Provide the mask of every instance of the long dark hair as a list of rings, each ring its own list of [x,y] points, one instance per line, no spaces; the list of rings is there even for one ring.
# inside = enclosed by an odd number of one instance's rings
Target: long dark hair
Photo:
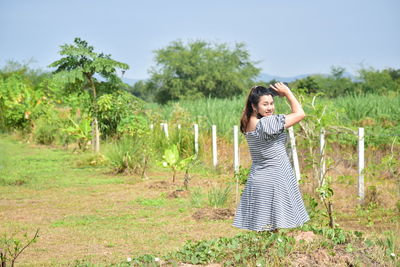
[[[253,111],[252,104],[257,107],[261,96],[264,95],[270,95],[273,97],[279,94],[273,89],[269,87],[268,88],[263,86],[253,86],[251,89],[246,101],[245,108],[244,108],[240,122],[240,131],[244,134],[246,131],[247,126]]]

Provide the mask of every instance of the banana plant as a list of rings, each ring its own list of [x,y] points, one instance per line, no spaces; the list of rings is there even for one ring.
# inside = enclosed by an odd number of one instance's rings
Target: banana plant
[[[88,148],[89,142],[91,138],[91,130],[90,119],[85,117],[83,118],[78,122],[74,121],[70,116],[69,119],[72,124],[72,125],[62,130],[65,132],[70,136],[71,136],[77,140],[79,148],[83,150],[89,149]]]

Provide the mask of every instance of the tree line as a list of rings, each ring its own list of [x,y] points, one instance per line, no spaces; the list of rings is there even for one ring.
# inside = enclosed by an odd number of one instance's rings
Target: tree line
[[[145,102],[156,102],[162,104],[185,99],[214,98],[229,98],[245,94],[253,84],[268,84],[275,81],[262,81],[258,79],[261,69],[256,66],[260,62],[250,60],[250,55],[244,43],[237,43],[231,46],[225,43],[220,44],[201,41],[183,42],[179,40],[172,42],[164,48],[155,51],[155,66],[150,69],[150,79],[137,82],[132,86],[122,82],[121,77],[116,74],[128,70],[130,65],[112,59],[111,55],[98,52],[86,41],[76,37],[71,44],[60,45],[60,58],[48,65],[53,70],[48,72],[30,68],[29,63],[24,64],[10,60],[0,71],[0,131],[18,129],[29,135],[36,134],[43,143],[50,142],[54,135],[50,132],[63,130],[60,137],[64,143],[76,142],[84,149],[91,143],[98,152],[99,139],[127,134],[133,135],[143,133],[151,119],[158,115],[142,108]],[[387,68],[382,70],[360,68],[356,81],[345,76],[345,69],[341,67],[332,67],[329,75],[313,75],[292,82],[288,85],[300,94],[318,94],[333,98],[337,96],[372,93],[399,95],[400,90],[400,69]]]

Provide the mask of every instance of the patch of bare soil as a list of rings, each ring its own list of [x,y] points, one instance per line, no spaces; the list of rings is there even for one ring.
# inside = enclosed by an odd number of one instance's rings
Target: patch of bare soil
[[[317,238],[317,234],[316,236],[313,231],[308,231],[304,232],[291,232],[286,235],[289,236],[294,237],[294,238],[296,241],[297,242],[301,240],[304,240],[306,242],[310,242],[316,239]]]
[[[149,185],[148,186],[149,189],[170,189],[176,186],[176,184],[173,184],[169,182],[165,181],[155,181],[157,182],[153,182]]]
[[[177,266],[182,267],[195,267],[199,266],[206,267],[218,267],[222,266],[221,264],[213,263],[214,264],[202,265],[197,265],[182,263],[181,263]]]
[[[212,220],[223,220],[233,218],[235,213],[233,209],[225,208],[204,208],[196,211],[192,216],[194,219],[199,220],[205,219]]]
[[[170,195],[166,196],[169,198],[184,198],[189,196],[190,192],[186,190],[185,190],[180,189],[176,190],[168,194]]]

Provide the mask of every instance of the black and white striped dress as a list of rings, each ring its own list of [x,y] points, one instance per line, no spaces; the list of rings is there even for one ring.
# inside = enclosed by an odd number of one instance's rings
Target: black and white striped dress
[[[255,130],[250,132],[245,133],[249,148],[252,160],[252,164],[249,176],[237,207],[232,226],[243,229],[258,231],[270,231],[280,228],[292,228],[300,226],[310,219],[305,207],[297,181],[285,147],[287,134],[284,127],[286,114],[276,114],[268,116],[262,117],[257,123]]]

